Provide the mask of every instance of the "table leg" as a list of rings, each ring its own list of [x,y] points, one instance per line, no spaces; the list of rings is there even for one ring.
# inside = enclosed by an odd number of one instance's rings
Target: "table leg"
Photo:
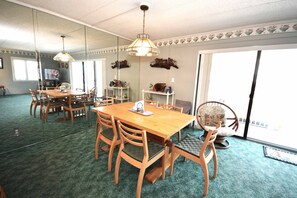
[[[151,184],[155,183],[158,179],[158,178],[162,176],[162,163],[159,163],[149,172],[145,175],[145,179],[151,183]],[[169,145],[167,145],[165,151],[165,171],[170,167],[171,159],[171,153],[169,153]],[[177,159],[179,155],[176,155],[174,160],[176,160]]]

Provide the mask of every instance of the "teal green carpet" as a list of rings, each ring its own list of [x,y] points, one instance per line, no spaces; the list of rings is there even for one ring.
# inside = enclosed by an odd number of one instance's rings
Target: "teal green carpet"
[[[43,135],[41,143],[0,154],[0,182],[9,198],[45,197],[135,197],[138,170],[122,160],[118,186],[114,185],[114,164],[117,152],[114,153],[113,168],[111,173],[107,173],[107,153],[99,152],[99,160],[94,160],[95,128],[93,121],[80,124],[78,120],[64,136],[53,136]],[[264,157],[262,146],[263,145],[235,138],[229,138],[232,144],[231,148],[224,150],[217,150],[219,167],[217,179],[210,180],[208,197],[232,198],[271,197],[297,197],[297,166]],[[204,184],[202,171],[200,166],[188,160],[184,162],[179,157],[175,164],[174,174],[170,177],[167,170],[165,180],[159,180],[153,185],[144,180],[142,190],[142,197],[202,197]],[[183,133],[197,136],[202,132],[187,128]],[[3,117],[1,111],[1,134],[3,128],[10,128],[2,121]],[[64,122],[65,126],[54,129],[63,131],[69,124]],[[211,176],[213,172],[213,166],[211,162],[208,167]],[[45,125],[29,125],[31,131],[37,126],[44,126]],[[14,121],[22,126],[22,119]],[[1,144],[7,140],[0,137]],[[51,130],[45,128],[44,133]]]

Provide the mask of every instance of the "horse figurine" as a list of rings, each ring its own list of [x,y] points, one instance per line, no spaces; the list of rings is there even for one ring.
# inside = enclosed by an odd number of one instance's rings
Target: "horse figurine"
[[[179,68],[176,64],[176,61],[170,58],[167,59],[157,58],[152,62],[151,62],[150,66],[153,67],[155,67],[164,68],[168,70],[172,67],[174,67],[178,69]]]
[[[111,63],[112,67],[111,65],[112,69],[116,68],[121,69],[122,68],[126,68],[130,67],[128,64],[127,60],[122,60],[124,61],[116,61],[113,63]]]

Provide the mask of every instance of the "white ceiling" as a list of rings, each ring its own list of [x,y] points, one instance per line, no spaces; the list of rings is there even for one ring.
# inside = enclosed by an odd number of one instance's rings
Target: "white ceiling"
[[[149,34],[152,40],[157,40],[199,33],[219,30],[252,25],[297,19],[297,0],[185,0],[146,0],[150,8],[146,13],[146,25],[145,32]],[[10,1],[29,6],[39,10],[65,17],[97,28],[131,40],[135,39],[137,34],[142,32],[143,13],[138,6],[144,1],[138,0],[87,0],[83,1],[79,0],[12,0]],[[56,32],[55,37],[60,34],[59,27],[51,30]]]

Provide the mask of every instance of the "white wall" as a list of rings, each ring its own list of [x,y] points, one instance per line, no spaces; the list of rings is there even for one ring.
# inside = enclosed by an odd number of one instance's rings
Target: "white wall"
[[[174,46],[160,47],[160,54],[157,58],[167,58],[169,57],[177,61],[178,69],[172,67],[170,70],[159,68],[153,68],[149,66],[150,62],[154,60],[157,57],[151,58],[141,58],[140,71],[140,91],[143,89],[148,89],[149,82],[150,83],[164,82],[172,86],[174,91],[175,91],[176,99],[179,99],[193,102],[194,93],[196,81],[196,73],[198,61],[198,54],[200,51],[221,49],[229,49],[236,48],[264,46],[275,45],[284,45],[297,44],[297,33],[289,33],[285,34],[265,35],[258,36],[254,36],[249,38],[237,38],[218,41],[212,41],[203,43],[193,44],[178,45]],[[175,82],[171,83],[171,77],[175,78]]]

